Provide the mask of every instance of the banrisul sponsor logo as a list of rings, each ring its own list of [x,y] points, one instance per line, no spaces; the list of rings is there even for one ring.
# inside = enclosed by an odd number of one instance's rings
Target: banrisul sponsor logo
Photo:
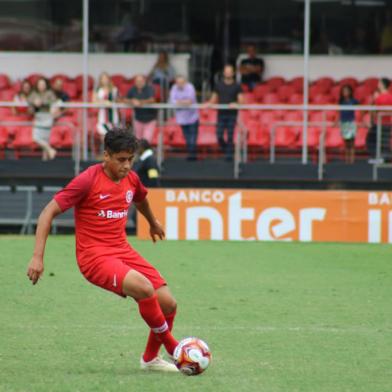
[[[111,210],[101,210],[96,214],[100,217],[108,219],[119,219],[126,218],[128,215],[128,210],[115,211]]]

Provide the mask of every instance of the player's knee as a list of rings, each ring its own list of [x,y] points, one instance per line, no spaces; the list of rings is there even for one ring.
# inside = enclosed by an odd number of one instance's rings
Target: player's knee
[[[146,281],[141,284],[140,285],[138,288],[140,298],[145,298],[152,297],[154,294],[154,289],[152,285],[149,281]]]
[[[170,314],[175,312],[177,308],[177,303],[174,297],[170,296],[171,297],[165,298],[165,299],[160,305],[163,312],[166,315]]]

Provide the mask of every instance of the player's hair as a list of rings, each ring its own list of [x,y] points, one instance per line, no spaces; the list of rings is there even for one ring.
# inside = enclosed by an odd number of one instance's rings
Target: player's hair
[[[114,127],[113,129],[108,131],[105,136],[104,141],[104,148],[109,154],[122,152],[127,151],[135,152],[137,150],[139,143],[138,139],[134,136],[131,129],[129,128]]]
[[[390,80],[387,78],[381,78],[380,80],[385,89],[388,89],[390,85]]]

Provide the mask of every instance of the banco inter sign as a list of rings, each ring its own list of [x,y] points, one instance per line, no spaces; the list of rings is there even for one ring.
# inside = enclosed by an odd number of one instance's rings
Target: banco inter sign
[[[323,191],[244,190],[233,189],[151,189],[148,194],[155,214],[164,227],[167,239],[192,240],[202,239],[221,240],[300,241],[358,242],[379,243],[392,243],[392,192]],[[149,238],[148,226],[144,219],[139,219],[138,238]]]

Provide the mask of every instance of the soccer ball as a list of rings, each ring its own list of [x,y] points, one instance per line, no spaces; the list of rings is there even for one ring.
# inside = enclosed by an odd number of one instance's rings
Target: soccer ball
[[[211,353],[208,346],[205,342],[198,338],[194,337],[189,337],[180,341],[173,354],[175,364],[180,371],[184,374],[189,376],[196,375],[200,374],[206,370],[209,365],[211,361]]]

